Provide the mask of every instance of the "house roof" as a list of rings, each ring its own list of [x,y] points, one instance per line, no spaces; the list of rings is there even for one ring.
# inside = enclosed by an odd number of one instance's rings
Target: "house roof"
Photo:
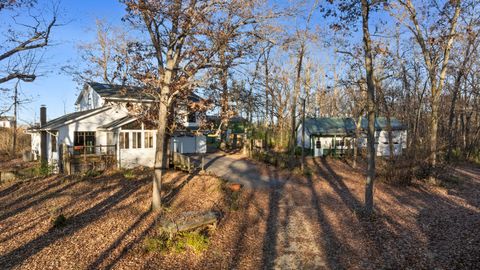
[[[305,127],[307,132],[311,135],[343,135],[354,134],[356,127],[355,122],[353,118],[345,117],[330,117],[326,118],[307,118],[305,121]],[[381,130],[385,130],[387,127],[387,119],[384,117],[376,117],[375,122],[375,128],[377,131]],[[392,130],[403,130],[407,128],[396,118],[390,118],[391,122]],[[368,127],[368,121],[366,118],[362,118],[361,123],[361,128],[365,131]]]
[[[312,135],[346,135],[351,133],[355,131],[355,124],[352,118],[330,117],[328,118],[307,118],[305,121],[305,128],[308,133]]]
[[[96,82],[88,82],[85,84],[89,86],[99,95],[105,99],[129,100],[148,101],[154,101],[154,98],[150,95],[144,92],[142,88],[137,86],[121,85],[100,83]],[[201,98],[196,94],[192,93],[189,97],[190,101],[194,102],[198,102]],[[83,92],[78,97],[75,104],[78,104],[82,98]]]
[[[13,116],[0,116],[0,121],[12,121],[14,120]]]
[[[107,99],[111,98],[120,99],[135,99],[150,100],[154,100],[153,98],[142,91],[142,88],[134,86],[122,85],[107,84],[94,82],[86,82],[93,89],[103,98]]]
[[[385,117],[376,117],[375,120],[375,129],[378,130],[386,130],[387,128],[387,118]],[[402,130],[406,129],[405,125],[402,124],[398,119],[391,117],[390,122],[392,130]],[[361,122],[362,129],[367,130],[368,126],[368,119],[366,118],[362,118],[362,124]]]
[[[81,111],[68,114],[62,116],[51,120],[47,122],[44,126],[31,128],[30,130],[34,131],[35,130],[51,130],[62,126],[82,119],[110,109],[110,107],[102,107],[100,108],[94,109]]]
[[[130,115],[127,115],[127,116],[117,119],[113,121],[97,128],[101,129],[110,130],[115,129],[121,126],[134,121],[136,120],[136,118]]]

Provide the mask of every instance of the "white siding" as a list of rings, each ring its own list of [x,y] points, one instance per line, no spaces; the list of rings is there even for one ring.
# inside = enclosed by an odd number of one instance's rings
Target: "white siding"
[[[13,126],[13,122],[10,120],[0,120],[0,128],[11,128]]]
[[[34,160],[38,160],[40,155],[40,143],[41,137],[39,132],[35,132],[30,134],[31,138],[31,148]]]
[[[155,154],[156,136],[156,131],[147,131],[153,133],[153,148],[145,148],[145,130],[124,130],[120,132],[129,132],[129,149],[119,149],[118,154],[119,162],[120,160],[119,166],[123,168],[131,168],[139,166],[154,167]],[[132,132],[141,132],[141,148],[132,148],[134,138],[133,140]]]
[[[297,130],[297,146],[301,147],[302,145],[302,128],[303,124],[300,124],[298,129]],[[308,131],[306,129],[305,131],[305,148],[308,149],[312,149],[311,146],[310,135]]]
[[[388,144],[388,131],[382,130],[384,131],[375,131],[375,140],[376,156],[389,156],[390,150]],[[392,132],[392,137],[394,145],[394,155],[398,155],[402,153],[402,149],[407,149],[407,130],[397,130]],[[366,148],[367,144],[366,136],[364,133],[359,140],[359,144],[361,148]]]
[[[206,138],[203,134],[199,136],[180,136],[172,137],[171,142],[171,150],[175,152],[182,153],[206,153]]]
[[[99,108],[103,106],[104,105],[104,101],[102,97],[95,92],[89,85],[88,87],[83,90],[81,94],[81,98],[77,105],[77,111],[81,111]]]

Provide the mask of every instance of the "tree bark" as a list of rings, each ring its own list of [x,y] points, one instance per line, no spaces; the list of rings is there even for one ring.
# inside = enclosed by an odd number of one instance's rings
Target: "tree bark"
[[[296,138],[296,110],[298,97],[300,93],[301,79],[301,75],[303,63],[303,59],[305,50],[305,45],[303,41],[300,45],[300,47],[298,55],[298,60],[296,68],[296,75],[294,87],[294,92],[292,100],[291,121],[291,135],[290,140],[291,146],[290,144],[291,150],[291,157],[293,158],[295,154]]]
[[[371,45],[371,41],[368,24],[369,20],[370,5],[367,0],[361,0],[362,18],[363,42],[365,57],[365,67],[367,83],[367,104],[368,118],[367,141],[367,175],[365,189],[365,214],[370,217],[373,212],[373,189],[375,177],[375,129],[374,125],[375,121],[375,93],[374,76],[373,57]]]

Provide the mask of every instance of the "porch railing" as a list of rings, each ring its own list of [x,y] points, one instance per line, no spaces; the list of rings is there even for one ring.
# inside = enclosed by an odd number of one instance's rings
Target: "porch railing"
[[[115,166],[117,162],[117,158],[116,154],[117,150],[116,145],[102,145],[80,146],[72,146],[64,145],[59,158],[62,162],[61,167],[62,171],[68,174],[83,172],[90,170],[105,169],[109,167]]]

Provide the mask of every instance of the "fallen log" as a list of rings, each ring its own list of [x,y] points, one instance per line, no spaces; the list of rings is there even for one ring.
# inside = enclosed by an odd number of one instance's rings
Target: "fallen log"
[[[187,212],[183,214],[174,221],[167,221],[161,222],[160,230],[165,233],[174,234],[182,232],[190,231],[205,227],[209,225],[216,225],[220,216],[219,213],[212,211],[206,212]]]

